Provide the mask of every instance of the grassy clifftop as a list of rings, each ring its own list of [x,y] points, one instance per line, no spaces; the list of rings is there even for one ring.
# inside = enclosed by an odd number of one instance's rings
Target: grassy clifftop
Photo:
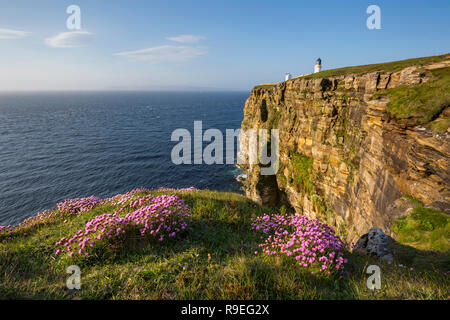
[[[422,66],[427,64],[441,62],[450,59],[450,54],[444,54],[444,55],[425,57],[416,58],[396,61],[365,65],[345,67],[341,68],[326,70],[313,74],[302,77],[306,79],[318,78],[333,77],[353,74],[357,75],[361,75],[367,73],[378,71],[389,72],[396,72],[412,66]]]
[[[294,78],[285,82],[287,83],[299,80],[310,80],[352,76],[353,77],[360,77],[366,74],[372,73],[387,74],[391,75],[397,73],[400,78],[400,72],[408,68],[414,68],[416,72],[420,73],[427,81],[411,84],[405,84],[380,90],[374,93],[370,99],[371,100],[377,99],[385,97],[389,99],[387,110],[392,118],[398,119],[402,120],[410,125],[426,125],[436,132],[443,133],[447,131],[450,125],[450,120],[448,114],[448,108],[450,105],[450,54],[443,55],[417,58],[390,62],[333,69]],[[282,85],[275,83],[258,85],[253,89],[270,89]]]
[[[367,73],[378,71],[385,72],[396,72],[412,66],[422,66],[428,64],[441,62],[450,59],[450,54],[447,54],[435,56],[415,58],[397,61],[363,65],[338,68],[326,70],[320,72],[294,78],[287,81],[292,81],[296,79],[310,79],[336,77],[350,75],[361,75]],[[276,83],[272,83],[268,84],[263,84],[255,86],[254,89],[261,88],[270,88],[279,85]]]
[[[435,131],[441,133],[446,132],[449,127],[450,119],[446,116],[442,114],[445,108],[450,107],[450,67],[446,67],[428,71],[432,80],[412,86],[404,85],[394,88],[378,91],[371,99],[376,99],[382,97],[388,97],[390,100],[387,107],[387,110],[393,118],[400,119],[410,119],[412,125],[422,125],[430,123],[430,127]]]
[[[449,299],[450,282],[447,273],[448,257],[441,253],[420,251],[409,246],[405,262],[400,256],[394,265],[388,265],[370,257],[357,255],[344,250],[344,256],[348,259],[343,272],[319,273],[313,268],[301,268],[294,260],[284,256],[269,256],[261,253],[255,254],[261,241],[261,234],[251,228],[251,223],[264,213],[285,212],[282,208],[272,208],[260,207],[242,195],[204,190],[138,190],[131,198],[117,197],[99,202],[83,212],[73,210],[66,214],[63,206],[29,221],[13,231],[0,233],[0,298],[64,299],[82,298],[87,299],[373,299]],[[55,255],[56,244],[62,237],[75,234],[84,228],[87,221],[131,207],[139,212],[145,204],[134,200],[163,195],[175,195],[184,201],[191,213],[186,229],[179,232],[176,236],[160,241],[128,233],[122,245],[114,247],[108,246],[95,247],[88,258],[76,255],[71,257],[66,254]],[[381,267],[382,290],[369,290],[366,285],[366,267],[374,263]],[[67,277],[66,268],[74,263],[81,269],[81,290],[68,290],[65,285]],[[422,263],[415,265],[411,255],[422,257]],[[133,210],[125,209],[124,215]]]

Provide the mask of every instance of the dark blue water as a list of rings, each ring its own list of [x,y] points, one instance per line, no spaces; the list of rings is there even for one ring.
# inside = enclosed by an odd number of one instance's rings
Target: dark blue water
[[[241,185],[235,180],[236,170],[235,165],[173,165],[170,155],[172,148],[177,142],[170,141],[172,131],[178,128],[187,128],[193,136],[193,120],[203,120],[203,129],[218,128],[225,134],[225,129],[236,129],[240,127],[247,92],[223,93],[178,93],[158,92],[86,93],[0,93],[0,225],[15,224],[45,209],[54,208],[57,202],[70,198],[94,195],[102,198],[129,191],[138,187],[156,188],[161,187],[183,188],[191,186],[226,191],[239,191]]]

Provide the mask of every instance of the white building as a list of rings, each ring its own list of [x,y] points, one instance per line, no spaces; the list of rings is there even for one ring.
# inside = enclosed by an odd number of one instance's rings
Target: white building
[[[319,57],[316,61],[316,63],[314,69],[314,73],[316,73],[320,72],[322,67],[321,63],[321,59]]]
[[[285,76],[285,81],[290,80],[292,77],[293,76],[289,73],[286,73]]]

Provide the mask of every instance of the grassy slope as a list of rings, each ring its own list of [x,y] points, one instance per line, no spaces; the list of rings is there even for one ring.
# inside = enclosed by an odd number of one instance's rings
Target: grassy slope
[[[123,299],[340,299],[370,299],[374,298],[395,299],[449,299],[449,276],[427,264],[426,269],[417,268],[413,271],[382,263],[372,258],[346,253],[349,259],[345,275],[313,275],[290,261],[254,254],[260,237],[249,228],[253,216],[275,211],[271,208],[261,208],[241,195],[208,191],[193,191],[180,194],[192,209],[192,220],[186,232],[167,242],[159,243],[142,243],[130,241],[127,247],[95,256],[83,261],[54,255],[56,242],[63,236],[82,228],[86,221],[99,214],[115,211],[111,205],[101,205],[78,216],[67,218],[67,223],[58,221],[45,225],[38,225],[23,231],[29,234],[25,237],[17,237],[5,244],[0,244],[0,298],[35,298],[52,299],[56,298]],[[69,275],[65,273],[66,267],[75,263],[81,267],[82,277],[82,288],[78,291],[69,291],[64,284]],[[374,291],[367,289],[365,269],[369,264],[378,264],[381,268],[382,289]]]
[[[427,208],[420,202],[412,198],[412,202],[416,204],[416,206],[412,212],[407,216],[402,217],[393,222],[393,230],[397,235],[400,242],[413,246],[419,249],[431,249],[443,252],[450,250],[450,217],[438,210]]]
[[[405,85],[390,89],[378,91],[372,98],[377,98],[381,96],[388,96],[390,99],[387,110],[389,111],[392,117],[399,119],[412,119],[412,125],[426,124],[435,119],[445,108],[450,106],[450,67],[433,70],[431,72],[433,79],[424,83],[412,86]],[[448,119],[443,119],[432,124],[431,128],[438,132],[445,132],[449,126]]]

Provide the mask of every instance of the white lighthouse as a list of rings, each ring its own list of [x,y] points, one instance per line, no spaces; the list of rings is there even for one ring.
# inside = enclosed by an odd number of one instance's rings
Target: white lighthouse
[[[285,81],[290,80],[292,77],[290,73],[286,73],[285,76]]]
[[[316,73],[320,72],[322,67],[321,63],[321,59],[319,57],[316,61],[316,63],[314,69],[314,73]]]

